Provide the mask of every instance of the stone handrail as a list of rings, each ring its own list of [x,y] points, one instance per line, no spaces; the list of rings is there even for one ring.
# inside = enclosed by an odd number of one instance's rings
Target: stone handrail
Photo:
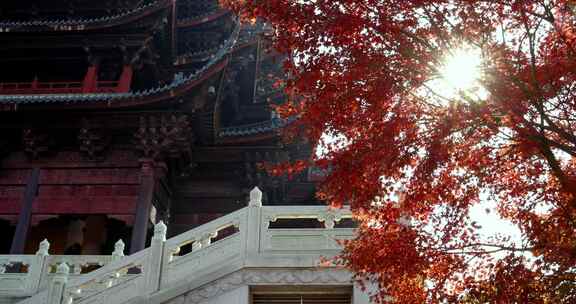
[[[40,243],[38,251],[35,255],[0,255],[0,297],[4,296],[13,297],[29,296],[35,294],[39,291],[45,289],[52,281],[55,275],[57,266],[63,263],[67,264],[69,268],[71,277],[76,277],[92,269],[83,270],[86,266],[101,267],[123,256],[124,244],[121,239],[115,244],[116,250],[110,255],[49,255],[50,244],[46,239]]]
[[[290,255],[313,255],[332,256],[338,253],[341,248],[336,240],[352,239],[353,235],[353,229],[349,228],[341,228],[335,229],[335,224],[346,218],[353,218],[349,208],[335,209],[324,206],[266,206],[261,208],[262,210],[260,236],[260,254],[265,256]],[[271,229],[269,224],[275,222],[279,219],[314,219],[323,224],[324,228],[293,228]]]
[[[58,265],[62,263],[67,263],[70,268],[70,274],[77,275],[87,272],[85,268],[90,266],[101,267],[113,261],[115,257],[111,255],[51,255],[46,257],[43,270],[44,273],[55,273]]]
[[[0,296],[28,296],[37,292],[41,278],[45,255],[0,255]]]
[[[93,295],[127,282],[131,281],[132,285],[131,287],[135,289],[133,294],[138,294],[138,290],[143,288],[143,274],[148,271],[147,259],[150,252],[150,248],[146,249],[111,263],[90,273],[81,276],[67,283],[66,287],[63,293],[64,303],[79,303],[83,300]]]
[[[40,292],[33,297],[28,298],[17,303],[20,304],[47,304],[48,302],[48,298],[49,290],[47,289]]]
[[[163,274],[161,284],[162,287],[167,286],[192,273],[199,273],[203,271],[210,271],[213,266],[224,263],[240,256],[243,248],[242,242],[247,229],[246,224],[247,208],[243,208],[232,213],[170,239],[165,243],[164,252]],[[182,248],[188,245],[188,252],[182,254]],[[214,238],[220,238],[214,242]],[[225,232],[225,235],[219,235]]]
[[[235,227],[239,229],[241,219],[245,216],[246,208],[244,208],[234,212],[205,224],[174,237],[166,241],[165,250],[174,257],[177,255],[182,247],[188,245],[192,244],[192,253],[211,244],[213,238],[217,237],[219,233],[226,228],[231,227]]]
[[[69,278],[71,279],[92,271],[110,263],[116,258],[111,255],[50,255],[45,258],[42,270],[42,274],[39,287],[40,290],[44,289],[52,282],[53,278],[56,274],[57,268],[61,263],[66,263],[69,268]]]
[[[353,218],[349,208],[345,207],[338,209],[322,206],[264,206],[262,209],[262,215],[265,222],[263,223],[265,228],[268,228],[268,222],[274,222],[279,219],[316,219],[320,222],[324,223],[325,228],[329,229],[333,229],[335,224],[344,218]]]
[[[162,289],[186,286],[182,288],[195,288],[221,276],[231,273],[244,267],[313,267],[319,264],[321,256],[329,256],[337,253],[339,249],[338,239],[349,239],[353,237],[353,228],[335,228],[335,223],[342,219],[352,217],[348,209],[331,209],[324,206],[262,206],[262,194],[257,187],[250,192],[249,206],[167,240],[166,239],[166,226],[161,222],[156,225],[150,247],[125,258],[116,253],[117,259],[94,271],[71,279],[69,262],[65,260],[59,264],[46,289],[48,293],[37,294],[25,301],[29,304],[100,303],[114,304],[146,302],[149,298],[161,294]],[[301,218],[314,219],[324,223],[324,228],[270,228],[269,223],[284,218]]]

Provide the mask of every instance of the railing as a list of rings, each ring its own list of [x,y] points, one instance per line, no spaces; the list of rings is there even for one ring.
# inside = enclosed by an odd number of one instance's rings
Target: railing
[[[0,256],[0,261],[5,260],[28,265],[29,273],[22,274],[16,279],[20,284],[6,285],[2,280],[11,280],[7,273],[0,274],[0,296],[7,294],[18,296],[37,294],[21,303],[38,304],[104,303],[101,299],[110,304],[145,302],[147,298],[165,288],[179,286],[193,288],[245,267],[318,267],[321,256],[331,256],[338,253],[340,249],[337,240],[353,238],[353,228],[335,228],[335,223],[342,219],[351,217],[350,211],[345,209],[334,210],[323,206],[261,206],[262,193],[256,187],[250,194],[249,206],[167,240],[165,239],[166,227],[162,222],[156,225],[150,247],[130,256],[122,257],[123,244],[119,243],[112,257],[90,256],[47,256],[47,248],[41,248],[36,256]],[[285,229],[271,228],[269,223],[282,219],[303,219],[314,219],[323,224],[323,228],[291,228]],[[82,275],[83,265],[104,263],[104,267]],[[16,286],[26,286],[25,290]]]
[[[327,256],[337,254],[341,248],[337,240],[351,239],[353,235],[353,229],[349,228],[341,228],[335,229],[335,224],[345,218],[352,218],[349,209],[335,209],[323,207],[311,206],[285,206],[271,207],[262,207],[262,228],[260,231],[260,250],[262,254],[275,255],[281,254],[285,255],[322,254]],[[314,219],[324,224],[324,229],[312,228],[286,229],[269,229],[270,223],[277,221],[279,219]]]
[[[119,81],[96,81],[96,88],[86,89],[84,82],[42,82],[35,81],[29,82],[0,83],[0,94],[4,95],[11,94],[48,94],[71,93],[110,93],[119,92]]]
[[[49,255],[50,243],[45,240],[40,243],[38,251],[35,255],[0,255],[0,297],[30,296],[48,287],[56,275],[58,265],[66,264],[68,268],[68,273],[70,278],[80,277],[81,275],[110,263],[122,257],[125,245],[120,239],[116,244],[114,252],[110,255]]]
[[[40,252],[35,255],[18,255],[0,256],[0,296],[28,296],[37,292],[39,285],[42,273],[41,271],[44,263],[45,256]]]
[[[221,265],[236,259],[240,258],[245,247],[245,237],[247,230],[247,208],[244,208],[177,236],[170,239],[164,244],[164,263],[162,271],[167,275],[162,276],[161,287],[168,286],[187,276],[191,273],[197,274],[213,270],[213,265]]]
[[[144,273],[151,273],[151,268],[152,256],[150,256],[151,248],[147,249],[110,264],[80,277],[67,283],[54,301],[48,303],[79,303],[93,296],[106,291],[112,291],[122,284],[122,292],[115,294],[115,303],[121,303],[139,294],[147,288]],[[57,274],[66,274],[68,269],[64,266]],[[53,281],[53,286],[56,279],[57,277]],[[61,299],[61,302],[57,301]]]

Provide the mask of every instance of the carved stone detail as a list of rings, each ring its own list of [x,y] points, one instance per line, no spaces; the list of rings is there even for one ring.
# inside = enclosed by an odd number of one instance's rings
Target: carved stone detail
[[[44,133],[42,133],[37,130],[29,128],[23,129],[22,139],[24,150],[28,156],[32,159],[37,159],[41,153],[48,151],[51,143],[51,141],[48,135]]]
[[[190,151],[190,147],[194,139],[187,115],[176,115],[143,116],[140,119],[140,125],[134,136],[139,151],[142,157],[153,159],[158,159],[164,156],[178,156],[183,153]]]
[[[262,200],[263,194],[261,190],[256,186],[251,190],[249,195],[250,199],[249,202],[249,206],[254,207],[262,207]]]
[[[102,135],[102,133],[89,126],[88,120],[84,120],[83,127],[79,130],[78,137],[79,147],[80,153],[84,155],[87,158],[91,160],[102,154],[102,153],[108,145],[109,141],[109,138]]]
[[[155,240],[159,240],[163,241],[166,239],[167,227],[162,220],[154,226],[154,230],[153,239]]]
[[[267,269],[249,269],[241,270],[189,292],[164,303],[165,304],[192,304],[201,303],[211,298],[215,297],[242,286],[251,285],[274,285],[278,284],[287,285],[352,285],[352,275],[347,270],[330,268],[331,269],[283,269],[279,270]]]
[[[329,208],[317,218],[319,221],[324,223],[326,229],[333,229],[335,225],[335,223],[339,222],[342,218],[342,214],[340,210],[341,209]]]
[[[122,239],[120,239],[115,243],[114,247],[114,251],[112,253],[112,257],[113,255],[114,259],[118,259],[122,258],[125,254],[124,253],[125,248],[125,244]]]
[[[49,242],[47,239],[45,239],[41,242],[40,242],[38,250],[36,253],[36,255],[44,256],[48,256],[49,254],[50,243]]]

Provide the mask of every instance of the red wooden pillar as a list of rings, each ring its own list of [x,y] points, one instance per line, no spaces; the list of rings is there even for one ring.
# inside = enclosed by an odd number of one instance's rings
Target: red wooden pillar
[[[98,63],[93,63],[95,64],[90,65],[84,77],[82,91],[83,93],[96,92],[97,87],[98,67]]]
[[[132,80],[133,72],[132,66],[126,63],[123,67],[122,72],[119,79],[117,89],[116,87],[116,92],[120,93],[124,93],[129,91]]]
[[[21,208],[15,233],[10,250],[10,254],[23,254],[30,224],[33,203],[37,194],[40,170],[39,168],[34,168],[28,178],[23,198],[21,204]]]
[[[139,192],[137,200],[134,224],[133,227],[131,243],[130,249],[130,253],[135,253],[145,248],[145,245],[148,228],[148,222],[154,194],[155,182],[155,176],[153,160],[146,160],[142,162],[141,168]]]

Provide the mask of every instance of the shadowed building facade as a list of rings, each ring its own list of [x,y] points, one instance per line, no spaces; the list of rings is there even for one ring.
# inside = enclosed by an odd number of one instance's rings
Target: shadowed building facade
[[[286,123],[273,115],[269,105],[282,102],[282,89],[274,86],[275,78],[280,76],[280,58],[271,51],[266,40],[267,31],[264,24],[240,24],[235,16],[218,5],[217,0],[132,0],[118,1],[56,0],[50,1],[4,0],[0,10],[0,208],[1,253],[23,254],[34,253],[43,239],[50,239],[53,254],[98,254],[111,252],[117,239],[125,239],[130,252],[140,251],[150,242],[152,225],[161,220],[168,224],[168,236],[175,235],[245,206],[249,190],[258,185],[264,191],[264,204],[314,204],[314,185],[306,173],[289,180],[269,176],[257,168],[261,162],[277,162],[306,157],[310,149],[303,145],[283,146],[277,135],[278,129]]]

